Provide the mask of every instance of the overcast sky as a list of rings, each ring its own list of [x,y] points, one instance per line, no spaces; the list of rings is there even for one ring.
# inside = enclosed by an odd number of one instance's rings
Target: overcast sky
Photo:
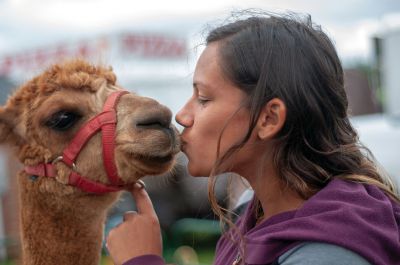
[[[261,8],[271,11],[283,11],[288,10],[311,14],[314,20],[324,28],[335,42],[340,56],[344,60],[350,61],[354,59],[369,59],[371,51],[371,36],[395,28],[400,28],[400,0],[337,0],[333,1],[317,0],[204,0],[193,1],[163,0],[158,1],[150,0],[0,0],[0,55],[6,54],[76,38],[89,37],[123,30],[169,32],[191,36],[208,22],[226,16],[231,10],[243,8]]]

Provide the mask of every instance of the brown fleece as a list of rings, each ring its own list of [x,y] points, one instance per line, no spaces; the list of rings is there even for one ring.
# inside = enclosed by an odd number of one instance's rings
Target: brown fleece
[[[60,155],[79,128],[88,120],[101,111],[105,100],[110,93],[120,89],[116,84],[116,77],[110,68],[95,66],[81,60],[74,60],[61,64],[55,65],[23,85],[10,97],[5,106],[0,107],[0,142],[14,146],[21,162],[26,165],[35,165],[39,163],[50,162]],[[99,263],[104,224],[107,211],[118,198],[119,192],[100,195],[89,194],[67,184],[71,169],[59,161],[56,165],[57,178],[33,177],[22,171],[18,174],[20,204],[22,255],[23,265],[98,265]],[[117,108],[117,123],[115,158],[119,176],[128,187],[145,175],[163,173],[171,169],[174,160],[167,162],[163,159],[158,160],[153,158],[161,158],[176,154],[179,149],[179,142],[175,130],[168,134],[160,130],[146,130],[136,128],[135,122],[149,115],[153,118],[158,116],[163,118],[171,116],[170,110],[153,100],[131,93],[121,98]],[[76,161],[77,169],[80,174],[96,182],[109,183],[103,166],[101,137],[99,132],[86,144]],[[48,125],[48,121],[64,111],[73,112],[79,117],[71,127],[63,131],[57,130]]]

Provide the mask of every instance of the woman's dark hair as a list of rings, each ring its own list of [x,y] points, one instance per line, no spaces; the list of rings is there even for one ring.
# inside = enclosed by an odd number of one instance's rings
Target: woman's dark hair
[[[249,96],[245,105],[250,111],[251,117],[248,132],[245,138],[219,157],[211,175],[209,185],[209,197],[214,210],[221,216],[225,209],[218,206],[214,197],[215,175],[219,173],[222,164],[232,157],[246,143],[257,121],[260,111],[267,102],[274,98],[278,98],[286,104],[287,113],[285,124],[275,139],[277,144],[273,154],[273,163],[282,181],[290,188],[296,191],[302,198],[307,199],[326,185],[332,178],[337,177],[359,182],[377,185],[394,199],[399,200],[392,183],[379,172],[370,152],[360,144],[357,133],[350,123],[347,112],[348,103],[344,87],[343,70],[334,46],[329,38],[319,27],[312,23],[310,16],[302,17],[292,14],[282,16],[269,14],[265,15],[251,14],[247,18],[237,20],[211,30],[206,40],[206,44],[218,42],[220,66],[225,77]]]

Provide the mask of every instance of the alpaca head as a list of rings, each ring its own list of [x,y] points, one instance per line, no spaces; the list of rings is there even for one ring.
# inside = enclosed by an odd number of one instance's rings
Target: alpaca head
[[[0,107],[0,142],[8,143],[16,147],[19,158],[24,165],[34,166],[40,163],[54,163],[55,179],[39,178],[43,189],[50,191],[52,182],[67,184],[71,172],[75,171],[86,178],[97,183],[111,184],[103,164],[103,154],[102,131],[96,132],[85,144],[74,162],[74,169],[57,159],[82,127],[102,111],[106,99],[114,92],[122,89],[115,85],[116,78],[111,69],[92,65],[80,60],[76,60],[53,66],[40,75],[23,85],[10,97],[5,106]],[[115,130],[115,147],[113,151],[114,161],[120,184],[129,186],[145,175],[157,175],[170,170],[174,163],[174,156],[179,150],[179,141],[177,132],[171,123],[171,113],[169,109],[152,99],[139,96],[133,93],[127,93],[120,97],[115,107],[117,122]],[[80,191],[65,184],[65,188],[69,193]]]

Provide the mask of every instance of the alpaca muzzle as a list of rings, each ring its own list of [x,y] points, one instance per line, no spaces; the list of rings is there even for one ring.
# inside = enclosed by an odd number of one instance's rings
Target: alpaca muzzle
[[[62,162],[71,168],[68,184],[76,187],[86,192],[99,194],[111,192],[119,191],[125,188],[118,174],[114,156],[117,118],[116,108],[119,98],[125,94],[130,92],[122,90],[111,93],[103,106],[103,111],[91,119],[82,127],[79,130],[72,140],[64,150],[62,155],[53,160],[51,163],[42,163],[35,166],[25,166],[25,172],[35,176],[56,177],[55,163]],[[75,162],[80,152],[89,139],[99,131],[102,131],[102,150],[104,165],[110,184],[109,185],[93,181],[79,174],[76,167]]]

